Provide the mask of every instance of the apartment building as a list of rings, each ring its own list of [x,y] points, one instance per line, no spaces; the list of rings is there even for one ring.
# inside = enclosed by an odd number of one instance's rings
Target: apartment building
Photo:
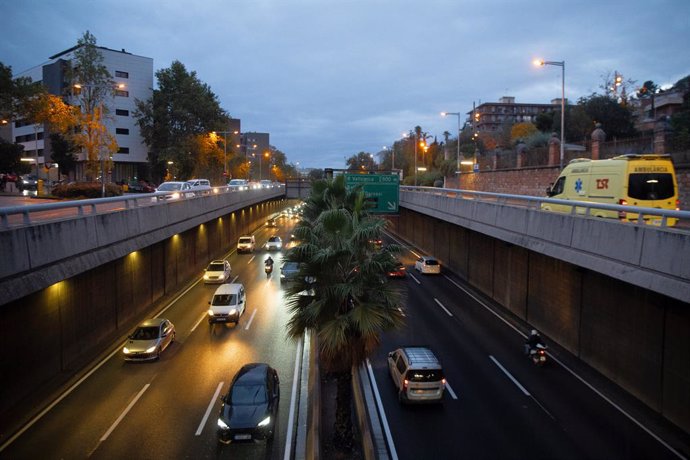
[[[114,166],[107,180],[114,182],[137,177],[147,162],[148,150],[139,131],[134,114],[136,109],[135,100],[147,100],[152,96],[153,86],[153,59],[132,54],[123,49],[119,51],[103,47],[97,47],[103,58],[103,64],[108,70],[117,89],[112,98],[103,102],[109,113],[105,123],[109,131],[116,139],[119,147],[117,153],[111,156]],[[40,177],[48,177],[49,167],[53,164],[48,133],[44,126],[17,120],[12,125],[12,137],[14,142],[24,145],[24,159],[35,164]],[[48,61],[20,73],[15,77],[30,77],[34,82],[41,81],[51,94],[65,95],[72,82],[68,81],[67,71],[78,45],[49,57]],[[79,152],[76,156],[78,161],[76,171],[72,179],[80,180],[84,179],[85,154]]]
[[[561,98],[552,100],[550,104],[522,103],[515,103],[515,97],[504,96],[497,102],[491,102],[483,103],[476,107],[472,111],[467,112],[468,118],[468,122],[473,128],[475,132],[496,132],[502,130],[504,126],[524,122],[536,123],[536,117],[541,113],[557,110],[560,111]]]

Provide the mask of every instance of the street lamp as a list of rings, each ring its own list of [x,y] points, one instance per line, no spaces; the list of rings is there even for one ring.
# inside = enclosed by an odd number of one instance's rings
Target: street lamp
[[[417,136],[415,133],[415,147],[414,151],[415,163],[415,176],[414,185],[417,186],[417,169],[418,171],[417,162],[417,145],[419,142],[419,146],[425,149],[425,152],[427,147],[426,144],[426,139],[424,138],[423,137],[421,141],[418,141]]]
[[[565,106],[564,89],[565,61],[546,61],[539,59],[534,61],[534,65],[540,66],[549,65],[558,66],[562,68],[562,83],[561,106],[561,128],[560,151],[560,169],[563,170],[564,156],[564,114]]]
[[[215,137],[215,135],[222,134],[224,138],[224,156],[223,171],[223,175],[227,180],[228,176],[227,167],[227,135],[230,134],[236,135],[240,132],[236,130],[234,131],[212,131],[212,133]],[[237,147],[240,148],[239,144]]]
[[[449,115],[453,115],[457,116],[458,122],[458,127],[457,150],[457,157],[456,155],[457,168],[456,170],[459,174],[460,170],[460,144],[461,122],[461,114],[458,112],[441,112],[441,116],[445,117]]]

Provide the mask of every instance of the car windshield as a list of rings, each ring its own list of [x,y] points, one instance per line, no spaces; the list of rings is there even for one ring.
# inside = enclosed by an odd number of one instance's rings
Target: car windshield
[[[247,385],[235,385],[232,390],[230,396],[230,402],[234,405],[255,405],[267,403],[267,394],[264,386],[259,384],[249,384]]]
[[[247,244],[252,242],[251,241],[251,240],[252,239],[244,237],[246,238],[241,238],[239,239],[239,243]]]
[[[235,305],[237,302],[236,297],[237,299],[237,294],[218,294],[213,296],[212,305],[224,306],[227,305]]]
[[[234,180],[230,180],[229,185],[244,185],[245,183],[245,181],[240,179],[232,179]]]
[[[209,265],[208,270],[209,271],[224,271],[224,264],[220,263],[213,263]]]
[[[436,370],[424,369],[422,370],[411,370],[407,372],[406,379],[412,382],[433,382],[440,381],[444,378],[442,370]]]
[[[156,189],[159,191],[176,191],[181,189],[182,184],[180,183],[163,183]]]
[[[427,259],[425,262],[425,264],[430,266],[434,265],[438,265],[438,262],[434,259]]]
[[[152,340],[158,338],[158,333],[159,329],[156,327],[139,327],[131,334],[130,338],[134,340]]]
[[[271,236],[273,237],[270,237],[268,241],[271,242],[279,242],[280,240],[280,238],[276,236]]]

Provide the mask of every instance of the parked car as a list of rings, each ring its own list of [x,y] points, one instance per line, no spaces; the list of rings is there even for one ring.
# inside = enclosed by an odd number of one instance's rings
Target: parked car
[[[401,403],[414,402],[441,402],[443,397],[446,382],[442,366],[437,358],[429,348],[412,346],[397,349],[389,353],[387,360],[390,375],[398,391],[398,398]]]
[[[265,244],[265,248],[267,251],[276,250],[281,250],[282,248],[282,240],[279,236],[273,235],[273,236],[269,237],[266,243]]]
[[[241,283],[231,283],[227,284],[223,284],[217,288],[210,302],[208,302],[210,306],[207,312],[209,324],[220,322],[229,322],[237,324],[240,318],[246,310],[246,295],[244,287]]]
[[[203,277],[204,283],[208,284],[213,283],[222,283],[226,282],[231,275],[231,267],[230,263],[226,260],[222,259],[223,260],[216,260],[212,261],[206,269]]]
[[[273,439],[280,397],[279,377],[277,371],[266,363],[250,363],[243,366],[233,378],[227,394],[221,397],[222,404],[217,423],[217,433],[219,441],[226,444],[236,441],[248,441]]]
[[[25,174],[20,177],[18,181],[16,181],[16,185],[19,190],[33,190],[33,191],[37,190],[37,186],[38,180],[37,176],[33,175]]]
[[[426,256],[421,256],[415,263],[415,269],[419,272],[423,274],[441,274],[441,266],[439,262],[434,257]]]
[[[169,320],[162,318],[155,318],[146,320],[139,324],[132,334],[130,334],[123,349],[123,355],[125,360],[130,361],[141,361],[159,359],[161,352],[168,348],[175,338],[175,327]]]
[[[250,252],[254,252],[255,248],[255,238],[252,234],[248,236],[242,236],[238,239],[237,248],[238,253]]]

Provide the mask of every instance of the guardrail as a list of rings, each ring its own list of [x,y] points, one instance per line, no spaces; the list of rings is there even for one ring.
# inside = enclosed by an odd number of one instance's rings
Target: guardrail
[[[645,219],[654,218],[654,226],[667,227],[668,218],[690,223],[690,211],[672,210],[624,205],[617,205],[592,202],[566,200],[543,197],[536,197],[524,195],[502,194],[496,193],[442,188],[414,186],[400,186],[401,190],[433,194],[485,202],[493,202],[497,204],[519,206],[538,210],[542,210],[542,204],[566,205],[571,208],[570,215],[589,217],[595,217],[596,210],[613,211],[618,213],[637,214],[637,219],[628,221],[637,225],[650,225]],[[544,210],[546,212],[557,212]]]
[[[242,190],[232,186],[217,186],[208,190],[186,191],[182,192],[176,191],[163,191],[151,193],[141,193],[124,195],[115,197],[75,200],[0,208],[0,230],[10,228],[17,225],[32,225],[39,221],[44,222],[50,219],[50,213],[54,211],[65,210],[73,211],[52,216],[56,219],[61,219],[105,212],[110,212],[144,206],[149,206],[187,199],[194,199],[226,193],[243,193],[254,189]],[[11,222],[11,217],[21,215],[21,219]]]

